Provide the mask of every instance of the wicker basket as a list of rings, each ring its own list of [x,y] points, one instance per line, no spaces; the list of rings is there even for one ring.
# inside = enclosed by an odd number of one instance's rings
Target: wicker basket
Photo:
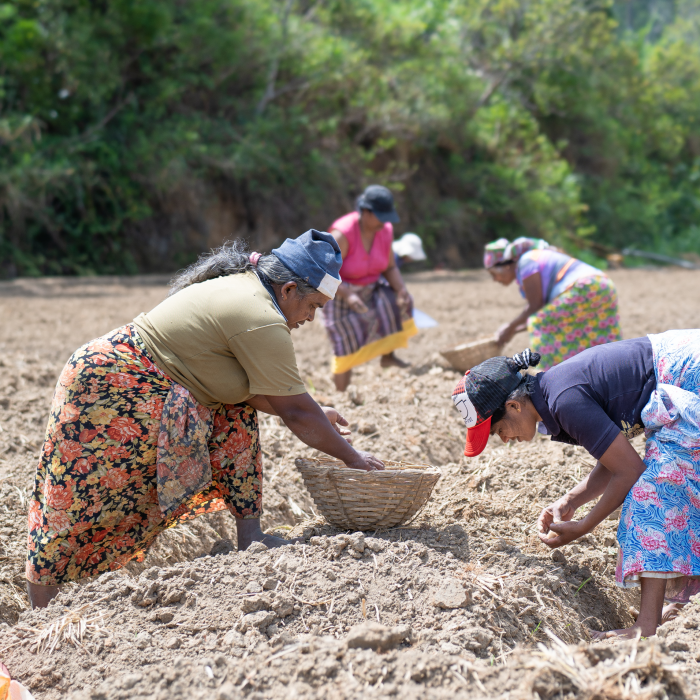
[[[464,372],[481,363],[490,358],[498,356],[501,352],[501,348],[492,337],[460,345],[440,353],[451,365],[455,369]]]
[[[368,472],[346,467],[342,462],[329,458],[320,460],[298,458],[295,463],[302,475],[307,488],[321,514],[334,526],[345,529],[364,530],[386,529],[403,525],[415,516],[427,502],[435,484],[441,476],[440,468],[426,465],[417,465],[385,461],[385,470]]]

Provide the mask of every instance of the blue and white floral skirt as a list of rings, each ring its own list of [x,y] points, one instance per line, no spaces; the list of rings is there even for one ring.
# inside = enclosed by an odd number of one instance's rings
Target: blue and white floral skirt
[[[622,587],[637,587],[640,577],[668,578],[666,599],[672,602],[687,602],[690,596],[700,591],[700,576],[700,330],[679,330],[649,336],[653,348],[657,385],[642,413],[646,436],[645,471],[630,491],[623,504],[617,536],[620,547],[616,576],[617,584]]]

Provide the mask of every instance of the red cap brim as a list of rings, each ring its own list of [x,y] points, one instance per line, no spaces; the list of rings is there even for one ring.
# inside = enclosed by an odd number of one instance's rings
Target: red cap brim
[[[467,434],[464,455],[468,457],[473,457],[479,455],[485,448],[490,435],[491,416],[476,426],[467,430]]]

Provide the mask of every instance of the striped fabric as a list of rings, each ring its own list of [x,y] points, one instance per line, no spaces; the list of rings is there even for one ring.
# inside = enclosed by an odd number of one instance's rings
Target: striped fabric
[[[357,293],[368,308],[367,312],[360,314],[352,311],[347,302],[339,297],[328,302],[323,309],[323,321],[331,342],[333,351],[332,370],[333,374],[340,374],[382,355],[388,354],[397,349],[407,347],[408,339],[417,333],[417,329],[411,316],[401,311],[397,303],[395,293],[387,284],[380,280],[372,285],[350,288]]]

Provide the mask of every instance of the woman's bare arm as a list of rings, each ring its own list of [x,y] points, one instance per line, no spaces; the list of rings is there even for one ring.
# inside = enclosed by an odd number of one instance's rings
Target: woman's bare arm
[[[331,229],[329,233],[335,239],[339,246],[342,258],[345,259],[348,253],[349,249],[349,243],[346,236],[342,232],[337,229]]]
[[[631,489],[646,469],[646,465],[624,435],[620,433],[605,453],[601,457],[600,461],[611,475],[608,484],[598,502],[587,516],[581,521],[588,533],[592,530],[609,515],[615,511],[623,502]]]
[[[265,396],[267,400],[289,429],[305,444],[340,460],[350,467],[369,471],[384,468],[383,462],[369,453],[355,450],[336,430],[321,408],[308,393],[294,396]]]
[[[330,233],[337,242],[340,249],[342,259],[345,260],[349,250],[349,243],[346,236],[343,233],[336,229],[331,229]],[[351,293],[346,283],[341,282],[336,292],[336,296],[337,296],[346,300]]]
[[[401,274],[395,260],[393,251],[390,247],[386,269],[382,274],[396,294],[399,305],[404,307],[411,311],[413,302],[412,298],[408,292]]]
[[[255,409],[264,413],[271,415],[278,415],[269,402],[265,396],[259,395],[255,395],[246,400],[246,403]]]
[[[573,515],[574,504],[582,504],[595,498],[596,492],[602,492],[600,499],[590,512],[580,521],[554,523],[545,515],[547,508],[540,517],[541,526],[547,524],[547,528],[561,534],[555,538],[544,540],[549,546],[557,547],[572,541],[591,531],[603,520],[621,505],[629,492],[646,468],[643,461],[621,432],[602,456],[599,462],[601,469],[597,468],[570,493],[576,491],[569,503],[572,511],[567,520]]]
[[[349,425],[347,420],[333,407],[319,406],[331,424],[335,431],[351,444],[353,443],[350,431],[343,428]],[[258,395],[248,399],[246,403],[257,410],[270,415],[278,415],[268,400],[266,396]]]
[[[527,319],[541,309],[544,304],[541,285],[541,274],[538,272],[529,276],[523,280],[523,289],[526,299],[526,306],[520,314],[514,318],[511,322],[500,327],[497,332],[496,339],[499,344],[504,344],[510,341],[517,332],[526,329]]]

